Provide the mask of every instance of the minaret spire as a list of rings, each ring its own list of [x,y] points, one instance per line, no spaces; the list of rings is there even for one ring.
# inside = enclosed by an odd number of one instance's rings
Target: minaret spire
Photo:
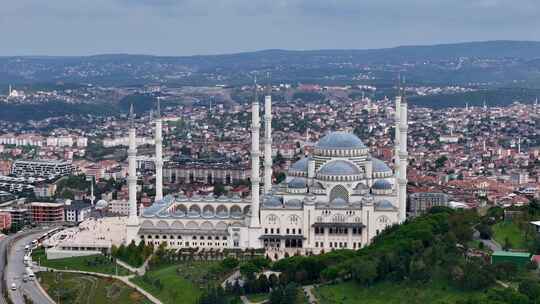
[[[162,144],[162,123],[160,109],[160,101],[161,97],[157,97],[157,108],[155,126],[155,150],[156,158],[155,162],[156,174],[156,190],[155,201],[163,200],[163,167]]]
[[[271,95],[272,89],[270,81],[270,73],[267,73],[267,82],[268,80],[266,91],[265,102],[264,106],[265,108],[264,117],[265,127],[264,150],[264,193],[266,194],[270,192],[272,187],[272,125],[271,127],[272,119],[272,114],[271,110],[272,104],[272,100]]]
[[[255,76],[254,89],[254,99],[252,103],[252,124],[251,128],[252,146],[251,157],[252,161],[251,176],[251,182],[252,186],[251,193],[252,202],[251,207],[251,216],[250,227],[256,228],[260,227],[259,211],[260,199],[260,155],[259,132],[260,128],[259,105],[257,90],[257,81]]]

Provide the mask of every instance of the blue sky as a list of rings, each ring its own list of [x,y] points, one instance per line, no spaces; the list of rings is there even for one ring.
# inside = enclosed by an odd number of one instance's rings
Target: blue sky
[[[427,44],[504,39],[513,40],[540,40],[540,0],[3,0],[0,9],[0,55],[84,55],[106,53],[125,53],[171,55],[217,54],[275,48],[286,49],[375,48],[417,44]]]

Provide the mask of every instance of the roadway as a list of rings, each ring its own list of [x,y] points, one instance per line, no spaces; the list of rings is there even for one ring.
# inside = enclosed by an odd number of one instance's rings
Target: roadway
[[[46,304],[54,304],[38,285],[37,279],[29,280],[27,282],[23,282],[23,278],[26,272],[24,263],[25,245],[26,245],[43,234],[43,230],[39,231],[34,231],[14,236],[10,246],[6,249],[9,250],[7,266],[5,270],[4,277],[8,290],[9,296],[14,304],[26,304],[22,295],[26,295],[33,303]],[[13,292],[11,289],[12,282],[16,284],[17,289]],[[3,250],[4,254],[7,250]]]

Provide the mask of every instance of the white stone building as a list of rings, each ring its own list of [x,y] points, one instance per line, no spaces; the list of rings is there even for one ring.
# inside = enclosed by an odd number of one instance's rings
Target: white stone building
[[[332,132],[323,137],[317,144],[312,154],[294,163],[289,170],[286,180],[278,185],[271,185],[272,165],[270,156],[264,159],[264,173],[260,175],[259,127],[259,104],[255,101],[252,106],[252,173],[252,193],[250,198],[231,197],[197,196],[187,197],[183,194],[169,195],[142,210],[141,215],[137,218],[134,198],[131,202],[130,215],[133,224],[127,228],[127,241],[140,240],[155,244],[165,242],[172,248],[192,247],[207,248],[265,248],[269,251],[284,252],[289,250],[315,253],[342,248],[356,249],[365,246],[379,233],[387,227],[404,221],[406,214],[407,122],[407,102],[400,95],[396,100],[396,131],[395,160],[397,164],[395,172],[382,161],[371,156],[368,149],[357,136],[344,132]],[[265,96],[265,126],[264,151],[271,151],[271,96]],[[130,157],[135,158],[135,139],[132,138]],[[260,192],[261,176],[264,187]],[[163,187],[159,183],[156,188]]]

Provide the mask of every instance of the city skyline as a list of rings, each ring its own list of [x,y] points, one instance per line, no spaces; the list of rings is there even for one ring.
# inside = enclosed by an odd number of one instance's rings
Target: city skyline
[[[540,27],[540,3],[530,0],[508,1],[504,0],[436,1],[415,0],[402,4],[396,1],[307,1],[303,0],[283,1],[211,1],[135,0],[93,1],[89,4],[82,1],[57,1],[45,4],[35,0],[23,0],[4,4],[0,17],[0,34],[7,43],[0,50],[0,56],[27,55],[87,55],[109,53],[121,53],[163,55],[195,55],[233,53],[266,49],[364,49],[393,47],[401,45],[418,45],[491,40],[540,40],[540,32],[529,30]]]

